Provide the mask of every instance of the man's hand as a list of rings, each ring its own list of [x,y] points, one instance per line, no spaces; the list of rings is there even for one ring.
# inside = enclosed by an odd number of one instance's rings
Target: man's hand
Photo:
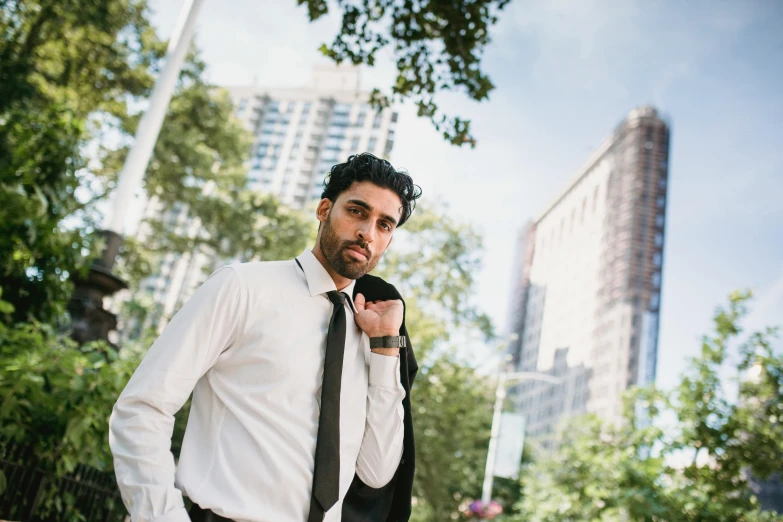
[[[404,307],[401,300],[393,300],[365,302],[365,298],[360,292],[353,301],[356,308],[355,321],[359,328],[370,337],[398,336],[402,324]],[[395,356],[399,354],[399,348],[377,348],[371,350],[379,354]]]

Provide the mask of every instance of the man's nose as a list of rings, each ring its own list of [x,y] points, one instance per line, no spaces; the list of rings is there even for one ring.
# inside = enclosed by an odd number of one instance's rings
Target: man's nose
[[[375,230],[373,225],[369,223],[365,223],[358,228],[357,233],[357,237],[367,243],[371,243],[375,237]]]

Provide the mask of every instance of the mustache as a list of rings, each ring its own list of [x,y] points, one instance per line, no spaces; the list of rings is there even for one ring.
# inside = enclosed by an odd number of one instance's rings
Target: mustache
[[[357,246],[362,249],[365,253],[368,259],[371,259],[372,253],[370,249],[366,243],[360,240],[355,240],[353,241],[344,241],[342,247],[344,249],[353,246]]]

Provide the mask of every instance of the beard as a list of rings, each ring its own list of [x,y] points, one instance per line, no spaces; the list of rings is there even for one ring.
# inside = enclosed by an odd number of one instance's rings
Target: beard
[[[327,217],[326,221],[323,222],[319,245],[322,252],[334,271],[341,276],[346,278],[355,280],[369,273],[379,263],[379,258],[375,258],[367,244],[360,240],[350,241],[343,241],[336,234],[331,226],[330,217]],[[358,246],[366,252],[367,259],[363,261],[347,256],[344,252],[351,246]]]

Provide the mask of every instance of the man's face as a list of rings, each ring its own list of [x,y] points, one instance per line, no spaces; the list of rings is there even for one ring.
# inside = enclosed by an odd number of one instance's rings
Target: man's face
[[[318,238],[318,243],[321,251],[335,272],[341,276],[350,279],[357,279],[371,271],[379,262],[384,252],[391,242],[394,230],[401,217],[402,205],[400,198],[395,192],[378,186],[370,182],[354,182],[348,189],[340,194],[334,202],[325,199],[320,202],[317,212],[318,218],[322,223]]]

